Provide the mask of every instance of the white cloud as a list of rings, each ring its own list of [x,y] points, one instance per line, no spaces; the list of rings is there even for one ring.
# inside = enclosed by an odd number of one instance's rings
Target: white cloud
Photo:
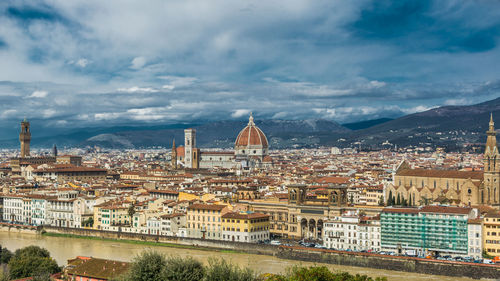
[[[175,86],[173,85],[164,85],[163,84],[162,89],[169,91],[173,91],[171,90],[175,89]]]
[[[18,111],[15,109],[7,109],[2,112],[0,116],[2,117],[0,118],[7,118],[16,117],[18,115]]]
[[[140,57],[136,57],[132,60],[130,68],[135,69],[141,69],[146,63],[146,58],[141,56]]]
[[[36,90],[38,91],[35,91],[28,97],[33,98],[45,98],[48,94],[48,92],[46,91],[42,91]]]
[[[118,88],[117,90],[118,92],[133,93],[155,93],[160,91],[151,87],[143,87],[143,88],[136,86],[132,86],[134,87],[126,88]]]
[[[57,112],[53,109],[47,109],[42,111],[42,116],[45,118],[49,118],[54,116]]]
[[[237,109],[236,111],[235,109],[231,115],[231,117],[236,118],[238,118],[249,115],[251,111],[248,109]]]
[[[78,60],[75,64],[83,68],[85,68],[89,63],[89,61],[87,59],[83,58],[82,58]]]
[[[436,106],[432,106],[421,105],[417,106],[409,108],[404,108],[400,110],[406,114],[412,114],[414,113],[426,111],[438,107]]]

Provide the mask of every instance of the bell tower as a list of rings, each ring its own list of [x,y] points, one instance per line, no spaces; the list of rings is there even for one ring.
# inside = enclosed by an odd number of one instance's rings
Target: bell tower
[[[175,138],[173,141],[171,156],[171,165],[172,169],[177,169],[177,151],[175,143]]]
[[[198,167],[198,155],[196,147],[196,130],[194,129],[186,129],[184,130],[185,136],[185,141],[184,145],[185,151],[184,161],[186,169],[187,168],[192,168],[197,169]]]
[[[20,154],[21,158],[29,157],[30,155],[30,143],[31,137],[30,128],[30,124],[25,118],[21,123],[21,131],[19,137],[21,148],[21,152]]]
[[[487,138],[484,156],[484,193],[482,197],[482,203],[486,203],[492,205],[500,206],[500,155],[498,151],[496,136],[496,131],[495,131],[493,118],[491,113],[490,119],[489,128],[487,132]]]

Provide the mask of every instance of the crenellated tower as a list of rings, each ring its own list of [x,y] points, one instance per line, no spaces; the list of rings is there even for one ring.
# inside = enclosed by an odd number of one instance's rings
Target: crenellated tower
[[[496,136],[496,132],[494,127],[494,123],[492,113],[490,116],[489,128],[487,132],[487,138],[484,156],[484,189],[481,202],[488,204],[493,205],[499,206],[500,204],[500,155],[498,151]]]
[[[23,158],[31,156],[30,155],[30,143],[31,137],[30,128],[30,124],[25,118],[21,123],[21,131],[19,137],[21,148],[20,156]]]

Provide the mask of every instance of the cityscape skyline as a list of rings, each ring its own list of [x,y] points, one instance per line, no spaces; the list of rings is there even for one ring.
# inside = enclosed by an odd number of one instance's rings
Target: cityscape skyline
[[[276,2],[214,3],[210,5],[194,1],[175,4],[153,1],[147,4],[49,1],[24,2],[4,1],[0,6],[0,56],[3,62],[0,70],[1,120],[11,121],[26,117],[41,120],[49,127],[69,128],[112,124],[156,124],[216,120],[243,119],[252,110],[259,119],[299,119],[322,118],[342,123],[385,117],[396,117],[444,105],[474,104],[498,97],[498,65],[500,58],[497,42],[500,23],[495,2],[420,1],[381,3],[366,1],[347,3],[338,1],[316,2],[293,1],[284,6]]]

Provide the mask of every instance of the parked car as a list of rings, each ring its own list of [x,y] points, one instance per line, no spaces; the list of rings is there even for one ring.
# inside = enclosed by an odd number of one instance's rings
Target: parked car
[[[489,259],[483,259],[483,264],[494,264],[493,260]]]
[[[273,240],[269,242],[271,243],[269,244],[274,245],[281,245],[281,242],[277,240]]]

